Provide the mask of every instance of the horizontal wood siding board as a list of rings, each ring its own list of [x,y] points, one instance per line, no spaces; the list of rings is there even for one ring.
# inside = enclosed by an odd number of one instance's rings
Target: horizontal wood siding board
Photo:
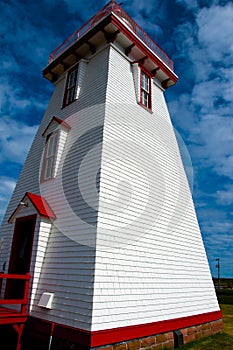
[[[92,128],[102,125],[105,111],[106,86],[108,67],[108,50],[104,50],[88,63],[83,64],[80,77],[80,86],[78,100],[61,110],[65,86],[65,74],[55,85],[55,89],[24,165],[6,213],[1,230],[5,238],[0,263],[8,262],[11,242],[14,227],[6,222],[26,191],[44,196],[53,210],[58,214],[58,221],[62,216],[62,220],[49,231],[46,225],[40,225],[39,220],[36,230],[32,259],[34,278],[31,287],[31,315],[44,319],[86,329],[91,329],[92,302],[94,275],[95,251],[92,246],[85,246],[81,244],[82,241],[86,243],[89,236],[91,244],[95,245],[95,226],[81,225],[74,224],[72,213],[64,207],[64,200],[57,184],[62,175],[67,185],[67,191],[71,204],[82,212],[84,217],[95,224],[97,219],[97,214],[91,214],[83,208],[79,198],[75,194],[71,184],[69,185],[69,176],[73,169],[73,161],[75,162],[79,154],[72,146],[76,139]],[[56,179],[40,184],[40,166],[46,139],[42,136],[43,132],[53,131],[55,123],[51,123],[48,130],[46,129],[54,115],[69,124],[70,128],[66,136],[65,130],[61,129],[60,140],[60,147],[58,151],[58,163]],[[37,305],[41,295],[46,291],[54,293],[54,300],[52,308],[49,312]],[[82,186],[88,190],[89,175],[92,170],[92,165],[88,165]],[[87,192],[88,199],[97,207],[98,203],[92,193]],[[65,169],[63,169],[64,161],[69,151],[72,156]],[[100,152],[93,166],[98,168],[101,160]],[[83,150],[88,144],[88,140],[83,140]],[[70,291],[71,298],[69,300],[67,291]],[[76,303],[81,307],[75,307]]]
[[[171,318],[191,316],[197,314],[212,312],[219,309],[210,274],[207,260],[188,184],[162,89],[155,84],[152,84],[153,97],[152,114],[137,104],[137,93],[136,74],[132,72],[131,64],[112,46],[109,58],[109,76],[106,101],[106,112],[103,143],[97,235],[97,247],[95,269],[95,283],[92,331],[100,331],[104,328],[117,328],[131,325],[158,322]],[[132,185],[133,189],[130,199],[124,187],[119,186],[122,179]],[[140,211],[147,205],[148,199],[150,204],[141,216]],[[140,166],[144,166],[145,178],[140,171]],[[148,195],[148,185],[149,180],[150,191],[154,196]],[[147,230],[147,222],[153,222]]]

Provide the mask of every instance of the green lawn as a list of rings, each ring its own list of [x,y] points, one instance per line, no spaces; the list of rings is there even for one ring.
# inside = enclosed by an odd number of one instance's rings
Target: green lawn
[[[219,290],[221,291],[217,291],[217,294],[218,300],[220,304],[224,304],[233,305],[233,290]]]
[[[224,330],[224,332],[233,337],[233,305],[230,305],[220,304],[221,309],[223,314]],[[233,350],[233,345],[232,348]]]
[[[222,291],[218,293],[218,298],[223,315],[224,328],[224,332],[190,343],[182,346],[181,350],[233,350],[233,290],[228,291]]]
[[[181,350],[232,350],[233,348],[233,337],[229,335],[226,333],[220,333],[210,337],[204,338],[198,341],[192,342],[183,346],[182,346]]]

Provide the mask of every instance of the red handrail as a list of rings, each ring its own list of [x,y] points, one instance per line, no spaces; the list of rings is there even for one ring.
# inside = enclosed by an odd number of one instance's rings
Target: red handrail
[[[16,305],[21,305],[21,314],[26,314],[26,310],[28,302],[28,296],[30,277],[30,273],[24,274],[26,275],[14,274],[8,274],[0,273],[0,279],[10,279],[21,280],[25,281],[24,291],[23,298],[19,299],[0,299],[0,304],[3,305],[13,305],[18,304]]]
[[[84,34],[98,22],[110,13],[114,14],[124,21],[134,33],[136,35],[141,39],[143,43],[147,45],[155,54],[167,64],[167,66],[173,70],[173,62],[171,59],[153,39],[132,19],[114,0],[112,0],[99,11],[80,28],[69,37],[50,54],[48,63],[50,64],[53,61],[60,55],[69,47],[82,37]]]

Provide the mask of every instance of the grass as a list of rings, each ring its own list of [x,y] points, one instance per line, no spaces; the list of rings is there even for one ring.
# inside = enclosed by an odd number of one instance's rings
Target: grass
[[[233,305],[230,305],[220,304],[223,315],[224,331],[224,332],[233,337]],[[233,345],[232,348],[233,350]]]
[[[217,292],[218,298],[223,315],[224,328],[224,332],[205,338],[192,342],[181,347],[181,350],[233,350],[233,290],[225,290]]]
[[[232,350],[233,348],[233,337],[226,333],[220,333],[213,336],[208,337],[194,342],[190,342],[190,343],[183,346],[182,346],[181,350]]]
[[[219,290],[221,291],[217,291],[217,294],[218,300],[220,304],[224,304],[233,305],[233,290]]]

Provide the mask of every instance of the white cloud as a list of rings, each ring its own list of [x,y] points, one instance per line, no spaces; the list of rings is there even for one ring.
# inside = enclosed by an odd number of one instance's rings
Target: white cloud
[[[229,184],[224,187],[224,190],[221,190],[217,191],[216,195],[217,199],[217,202],[223,205],[228,205],[233,204],[233,185],[232,185]]]
[[[0,119],[0,142],[1,148],[0,161],[8,160],[14,162],[23,163],[36,131],[39,126],[29,126],[23,123],[18,122],[10,119],[10,118],[6,116]]]
[[[26,108],[32,107],[35,109],[40,109],[44,110],[46,105],[44,105],[46,104],[42,102],[41,103],[39,98],[37,99],[33,97],[28,98],[22,97],[25,93],[21,86],[19,85],[14,85],[14,83],[10,81],[10,77],[8,78],[3,78],[0,84],[1,106],[3,110],[4,107],[8,107],[10,115],[14,114],[17,110],[23,110]]]
[[[233,104],[233,70],[232,66],[233,56],[232,27],[233,29],[233,4],[228,4],[225,6],[215,6],[199,9],[196,15],[196,26],[188,22],[178,26],[175,32],[175,39],[180,51],[179,55],[182,57],[188,57],[191,63],[190,70],[190,74],[193,80],[193,86],[190,93],[181,95],[178,102],[174,101],[170,104],[177,116],[177,120],[184,119],[179,123],[189,135],[190,149],[195,163],[202,164],[207,167],[212,167],[217,174],[226,176],[233,180],[233,151],[232,147],[233,133],[233,120],[232,116]],[[185,121],[188,116],[188,122]]]
[[[233,3],[229,3],[225,6],[213,6],[209,8],[204,8],[199,11],[196,22],[199,28],[198,33],[198,39],[201,46],[205,48],[205,52],[206,58],[216,61],[220,61],[222,59],[227,60],[231,57],[232,59],[233,53],[232,28],[233,28]]]

